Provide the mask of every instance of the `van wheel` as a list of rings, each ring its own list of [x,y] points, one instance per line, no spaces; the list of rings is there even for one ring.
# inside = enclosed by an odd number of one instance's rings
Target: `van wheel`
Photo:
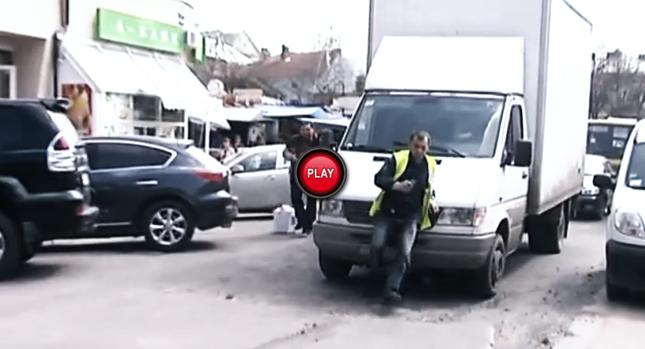
[[[146,241],[151,248],[164,252],[172,252],[184,249],[192,239],[195,227],[195,221],[194,216],[187,206],[177,201],[170,200],[153,203],[145,209],[139,224],[140,233],[145,236]]]
[[[319,251],[319,266],[321,271],[325,277],[329,280],[334,281],[338,281],[346,279],[349,275],[353,266],[351,263],[329,257],[323,254],[322,251]]]
[[[559,254],[562,249],[568,226],[569,221],[565,212],[564,205],[562,204],[555,207],[553,212],[546,212],[541,216],[536,218],[529,230],[528,234],[529,238],[529,247],[531,252],[541,254]]]
[[[503,274],[505,269],[506,259],[506,250],[504,242],[501,236],[497,235],[487,259],[484,265],[478,270],[474,271],[473,286],[474,294],[479,297],[485,299],[489,299],[493,297],[497,294],[497,285]]]
[[[21,252],[18,235],[18,231],[14,224],[7,216],[0,212],[0,279],[3,279],[12,274],[19,265],[21,261]]]

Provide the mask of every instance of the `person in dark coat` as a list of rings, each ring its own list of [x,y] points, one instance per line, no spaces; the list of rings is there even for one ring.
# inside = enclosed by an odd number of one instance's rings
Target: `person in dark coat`
[[[299,134],[291,138],[287,143],[286,148],[283,154],[285,158],[291,162],[290,171],[290,185],[292,205],[294,208],[296,216],[298,222],[296,228],[298,230],[302,229],[302,236],[307,236],[311,233],[316,214],[316,199],[307,196],[306,208],[304,203],[302,190],[298,186],[296,180],[295,168],[298,160],[306,151],[319,145],[318,137],[315,137],[313,125],[308,122],[302,126]]]

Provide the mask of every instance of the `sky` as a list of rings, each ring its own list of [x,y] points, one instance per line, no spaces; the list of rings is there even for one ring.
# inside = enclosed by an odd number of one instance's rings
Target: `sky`
[[[293,52],[311,51],[318,41],[319,36],[327,36],[330,32],[339,37],[343,56],[350,60],[356,70],[364,70],[367,51],[368,0],[226,0],[192,0],[203,30],[219,29],[225,32],[235,32],[246,31],[259,48],[268,48],[273,55],[279,53],[283,43]],[[617,48],[632,54],[645,53],[645,45],[644,34],[645,0],[569,0],[569,2],[594,24],[594,46],[608,51]]]

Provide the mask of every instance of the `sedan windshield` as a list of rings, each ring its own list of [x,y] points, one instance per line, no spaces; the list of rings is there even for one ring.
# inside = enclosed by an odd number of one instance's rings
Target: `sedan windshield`
[[[481,96],[457,94],[406,93],[392,94],[375,94],[366,96],[351,124],[340,149],[373,152],[389,152],[404,147],[412,133],[416,131],[425,131],[431,134],[431,154],[440,156],[489,158],[494,156],[504,99],[497,96]]]
[[[642,143],[634,145],[630,159],[627,171],[626,182],[626,186],[635,189],[645,189],[645,143]]]

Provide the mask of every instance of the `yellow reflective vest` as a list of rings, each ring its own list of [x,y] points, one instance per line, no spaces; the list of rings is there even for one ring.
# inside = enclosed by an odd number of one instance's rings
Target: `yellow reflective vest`
[[[426,161],[427,159],[429,180],[426,187],[426,192],[424,200],[424,203],[421,214],[421,229],[428,229],[432,227],[429,215],[429,209],[430,201],[432,198],[432,180],[434,176],[436,161],[432,156],[426,155]],[[397,181],[404,173],[409,160],[410,150],[403,150],[394,153],[395,167],[395,171],[394,180]],[[370,216],[374,216],[379,212],[382,201],[386,191],[382,191],[373,202],[370,211]]]

